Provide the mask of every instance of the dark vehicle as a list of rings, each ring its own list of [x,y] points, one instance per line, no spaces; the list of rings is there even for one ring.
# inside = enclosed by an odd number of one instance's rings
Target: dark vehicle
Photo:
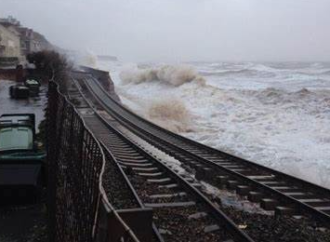
[[[37,201],[41,194],[43,187],[45,184],[45,154],[42,150],[38,150],[36,143],[35,120],[34,114],[5,114],[0,117],[0,199],[0,204],[12,204]]]
[[[40,84],[37,80],[31,79],[29,79],[25,81],[25,86],[28,87],[30,96],[38,96],[40,91]]]
[[[11,98],[20,99],[24,99],[29,97],[30,93],[29,88],[26,86],[21,84],[17,84],[17,85],[10,86],[9,93]]]

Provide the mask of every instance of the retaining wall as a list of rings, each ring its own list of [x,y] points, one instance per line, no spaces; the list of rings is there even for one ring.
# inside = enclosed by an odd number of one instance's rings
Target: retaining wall
[[[95,77],[102,85],[104,89],[108,91],[113,98],[117,101],[120,102],[120,98],[119,97],[116,93],[114,84],[110,76],[109,72],[100,70],[94,68],[83,66],[81,66],[82,70],[83,70],[88,73],[89,73]]]

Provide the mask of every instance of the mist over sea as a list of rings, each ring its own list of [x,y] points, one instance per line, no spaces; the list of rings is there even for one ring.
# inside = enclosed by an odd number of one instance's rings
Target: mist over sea
[[[278,63],[263,63],[191,62],[178,65],[174,64],[150,63],[140,64],[130,63],[95,61],[95,65],[100,68],[109,71],[123,103],[135,112],[159,125],[199,142],[258,163],[330,188],[330,63],[315,62],[311,63],[286,62]]]

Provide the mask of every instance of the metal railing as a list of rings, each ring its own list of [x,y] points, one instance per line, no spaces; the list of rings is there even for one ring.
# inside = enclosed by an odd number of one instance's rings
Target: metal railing
[[[139,241],[134,234],[112,207],[107,198],[102,185],[102,178],[105,162],[105,158],[100,144],[86,126],[79,113],[66,97],[59,90],[58,85],[54,82],[49,82],[48,97],[46,139],[48,170],[48,197],[47,197],[49,220],[48,219],[49,237],[51,242],[94,242],[127,241]]]

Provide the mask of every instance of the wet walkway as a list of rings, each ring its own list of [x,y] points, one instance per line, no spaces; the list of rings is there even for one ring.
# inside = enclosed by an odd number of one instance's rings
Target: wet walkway
[[[16,84],[16,82],[10,81],[0,80],[0,115],[7,113],[34,113],[36,116],[36,120],[37,126],[43,118],[44,120],[44,110],[46,106],[47,98],[46,94],[47,86],[42,86],[41,91],[39,97],[34,97],[32,98],[19,100],[11,99],[9,93],[9,87]]]

